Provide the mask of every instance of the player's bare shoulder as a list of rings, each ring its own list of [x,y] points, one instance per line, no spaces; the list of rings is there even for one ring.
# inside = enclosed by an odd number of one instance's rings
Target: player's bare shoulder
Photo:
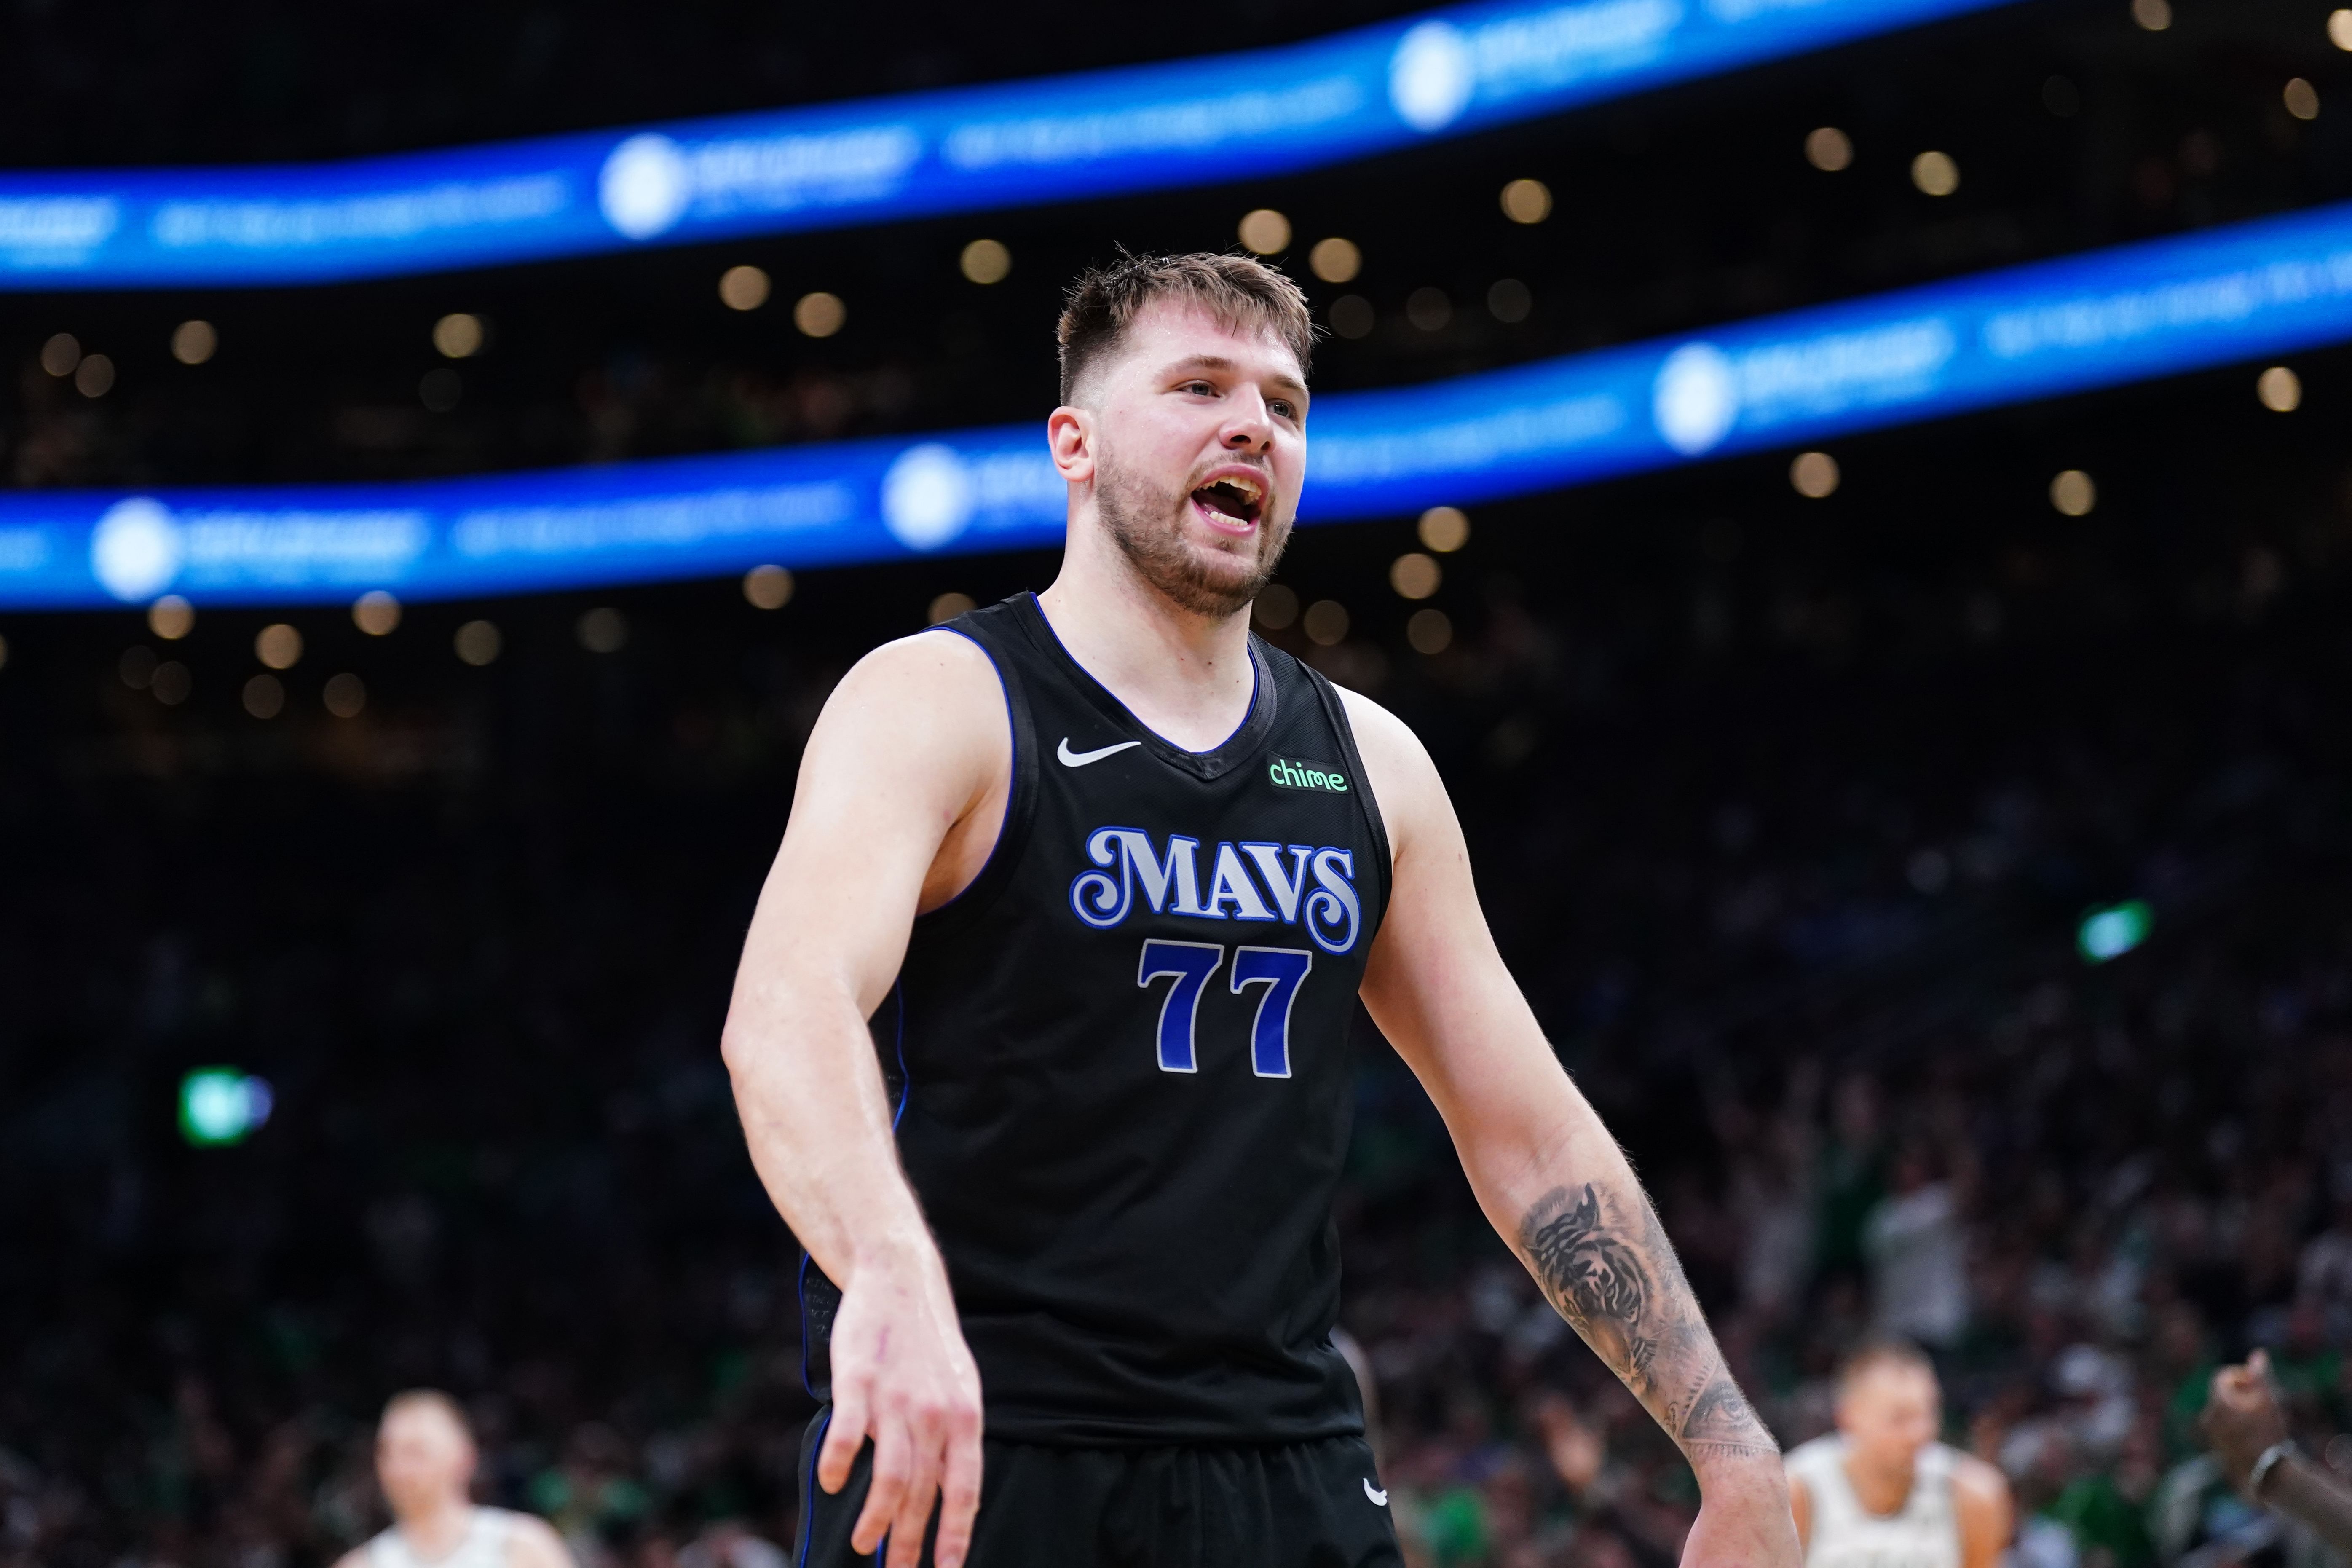
[[[2011,1506],[2011,1493],[2008,1481],[1999,1468],[1965,1451],[1954,1450],[1951,1465],[1951,1482],[1956,1498],[1963,1508],[1973,1507],[2006,1514]]]
[[[1367,696],[1336,686],[1393,854],[1402,857],[1414,838],[1434,823],[1451,823],[1453,814],[1441,777],[1423,743],[1402,720]]]
[[[886,759],[894,774],[918,768],[946,778],[1000,770],[1010,742],[1002,682],[988,655],[969,638],[937,627],[882,645],[865,655],[842,679],[828,698],[809,742],[803,763],[803,782],[815,771],[836,764],[862,773]]]
[[[868,652],[851,668],[827,699],[821,721],[862,723],[870,720],[896,725],[917,721],[955,729],[957,719],[1002,718],[1003,707],[1001,680],[989,657],[970,638],[941,628],[932,628],[881,645]]]
[[[539,1516],[519,1512],[511,1517],[505,1554],[505,1568],[576,1568],[572,1554],[554,1529]]]

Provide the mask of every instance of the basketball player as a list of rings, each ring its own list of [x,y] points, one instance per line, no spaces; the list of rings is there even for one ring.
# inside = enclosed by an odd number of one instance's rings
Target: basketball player
[[[829,1567],[886,1548],[888,1568],[913,1568],[933,1527],[939,1568],[1401,1563],[1352,1376],[1332,1340],[1340,1275],[1330,1205],[1349,1136],[1350,1016],[1360,995],[1444,1113],[1483,1208],[1564,1313],[1691,1457],[1705,1497],[1685,1561],[1729,1568],[1794,1568],[1797,1552],[1777,1447],[1731,1380],[1658,1222],[1624,1158],[1557,1060],[1488,936],[1448,797],[1424,750],[1398,720],[1251,636],[1248,613],[1290,533],[1306,469],[1311,321],[1297,287],[1254,259],[1127,257],[1076,284],[1060,323],[1062,399],[1045,433],[1069,497],[1066,556],[1055,584],[876,650],[841,681],[809,740],[784,839],[749,931],[724,1040],[752,1160],[804,1246],[804,1339],[812,1387],[829,1402],[810,1426],[798,1562]]]
[[[570,1554],[553,1530],[537,1517],[475,1505],[469,1494],[478,1458],[470,1429],[454,1400],[438,1391],[418,1390],[397,1394],[387,1404],[377,1432],[375,1459],[378,1480],[394,1517],[393,1526],[342,1557],[336,1568],[574,1568]]]
[[[1792,1508],[1807,1568],[1993,1568],[2009,1542],[2014,1516],[2009,1489],[1999,1469],[1935,1440],[1941,1425],[1940,1388],[1927,1355],[1907,1343],[1893,1342],[1864,1346],[1840,1371],[1836,1407],[1837,1432],[1801,1445],[1786,1458]]]

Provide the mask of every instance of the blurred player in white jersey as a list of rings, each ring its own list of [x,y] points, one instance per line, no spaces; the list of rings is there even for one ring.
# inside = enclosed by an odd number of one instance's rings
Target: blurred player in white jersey
[[[1835,1432],[1799,1447],[1786,1456],[1794,1517],[1808,1568],[1994,1568],[2011,1537],[2014,1514],[2007,1483],[1996,1468],[1936,1440],[1941,1423],[1940,1387],[1927,1355],[1906,1342],[1868,1345],[1851,1356],[1839,1374]]]
[[[575,1568],[571,1555],[552,1529],[535,1516],[475,1505],[470,1494],[478,1457],[470,1428],[454,1399],[436,1391],[420,1390],[397,1394],[385,1407],[376,1438],[376,1468],[381,1487],[394,1519],[393,1526],[342,1557],[336,1568]]]

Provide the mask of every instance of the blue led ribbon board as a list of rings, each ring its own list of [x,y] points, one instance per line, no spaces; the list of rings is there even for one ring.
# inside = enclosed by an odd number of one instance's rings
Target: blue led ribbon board
[[[1034,80],[331,164],[227,169],[31,173],[0,175],[0,289],[77,289],[312,283],[491,266],[1022,205],[1281,174],[1461,134],[2015,1],[2011,0],[1507,0],[1464,6],[1281,48]]]
[[[2025,267],[1647,343],[1408,388],[1325,395],[1313,403],[1303,523],[1328,522],[1542,491],[1584,481],[2125,383],[2352,339],[2352,204]],[[139,605],[168,591],[207,603],[344,602],[371,588],[424,600],[727,574],[766,562],[797,567],[1051,545],[1062,537],[1066,490],[1047,459],[1041,422],[965,432],[410,484],[278,489],[0,493],[0,605],[67,607]]]

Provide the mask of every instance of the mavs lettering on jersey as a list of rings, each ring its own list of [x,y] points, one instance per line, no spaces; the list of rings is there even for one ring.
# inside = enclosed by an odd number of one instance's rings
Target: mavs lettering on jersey
[[[1350,952],[1358,938],[1361,919],[1353,852],[1346,847],[1228,841],[1217,844],[1205,884],[1201,877],[1200,839],[1169,836],[1164,850],[1157,849],[1148,831],[1108,826],[1094,830],[1086,840],[1087,858],[1100,869],[1083,872],[1070,884],[1070,905],[1082,921],[1098,930],[1117,927],[1132,913],[1139,890],[1152,911],[1205,920],[1302,923],[1317,946],[1335,955]]]

